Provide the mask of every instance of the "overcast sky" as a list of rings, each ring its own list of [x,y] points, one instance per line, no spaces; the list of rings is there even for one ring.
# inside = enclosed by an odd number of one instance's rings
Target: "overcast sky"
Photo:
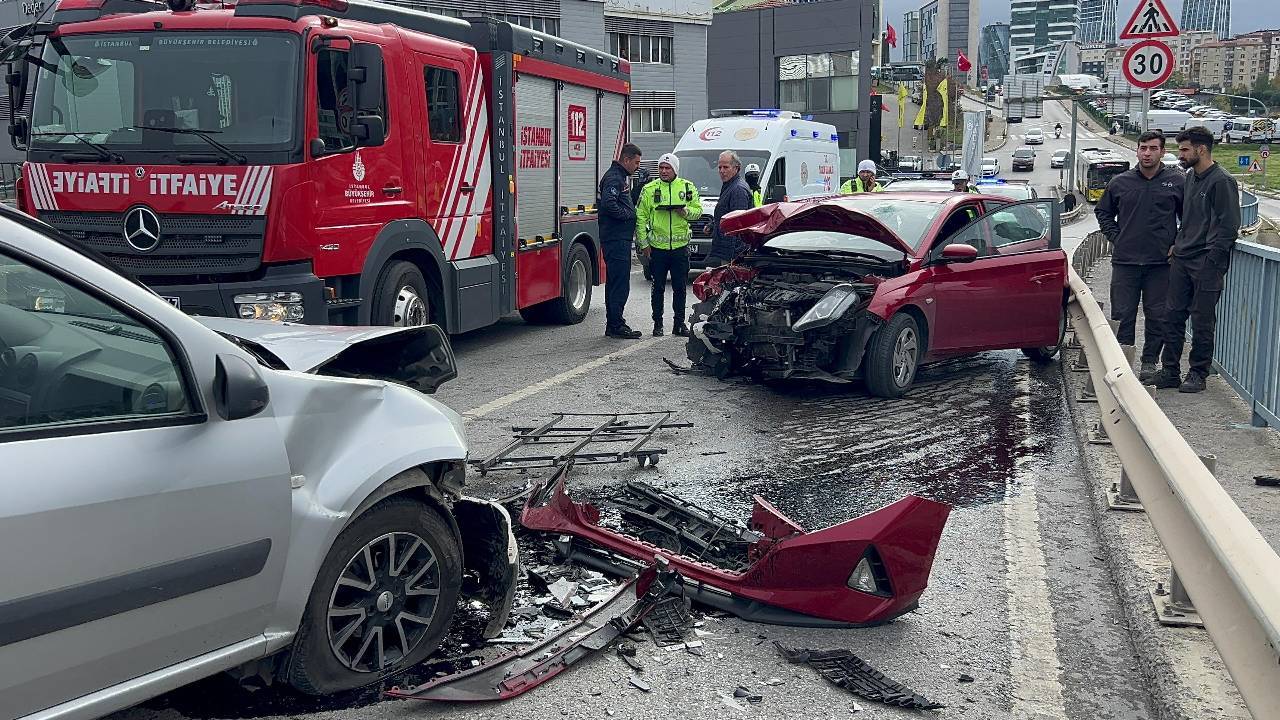
[[[1272,0],[1232,0],[1232,32],[1237,34],[1270,27],[1280,29],[1280,14],[1276,13]],[[1009,0],[972,0],[980,4],[980,26],[998,22],[1008,23],[1010,17]],[[930,0],[885,0],[884,10],[887,20],[898,32],[901,40],[903,14],[909,10],[918,9]],[[1117,23],[1123,23],[1132,12],[1137,0],[1118,0]],[[1166,6],[1174,16],[1175,21],[1180,21],[1183,0],[1164,0]],[[900,49],[891,51],[893,59],[900,59]]]

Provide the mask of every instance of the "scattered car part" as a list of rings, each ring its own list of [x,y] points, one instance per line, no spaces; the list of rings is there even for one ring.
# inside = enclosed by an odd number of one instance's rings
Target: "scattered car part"
[[[571,555],[606,572],[625,572],[628,565],[665,555],[682,577],[684,595],[751,620],[791,625],[848,627],[881,624],[914,609],[925,588],[940,535],[951,507],[913,495],[858,518],[809,533],[757,495],[748,530],[761,536],[748,550],[749,565],[740,571],[727,570],[695,557],[683,555],[599,525],[600,510],[590,503],[575,503],[566,493],[565,484],[569,466],[565,466],[536,489],[521,512],[521,524],[528,529],[574,536],[624,558],[620,560],[562,538],[557,543]]]
[[[898,707],[925,710],[939,709],[946,706],[931,701],[888,677],[846,649],[820,650],[790,648],[775,640],[775,647],[788,662],[795,664],[808,664],[830,682],[862,698]]]
[[[744,570],[749,564],[750,548],[763,539],[763,535],[750,530],[740,522],[719,517],[711,512],[640,481],[626,483],[623,494],[614,499],[624,520],[638,527],[635,534],[640,540],[672,552],[711,563],[729,570]]]
[[[1280,477],[1269,475],[1258,475],[1254,477],[1256,485],[1274,487],[1280,487]]]
[[[471,463],[483,476],[492,470],[499,470],[559,467],[571,461],[582,465],[618,463],[634,458],[642,468],[645,464],[656,465],[666,449],[646,447],[657,431],[692,427],[691,423],[670,422],[675,411],[653,411],[632,413],[554,413],[550,420],[537,427],[514,427],[515,438],[490,456]],[[527,447],[551,447],[570,446],[553,454],[517,455],[520,450]],[[597,444],[626,444],[622,450],[600,451],[590,447]],[[561,422],[581,417],[591,426],[570,426]]]
[[[476,702],[508,699],[522,694],[556,676],[578,661],[602,649],[633,628],[677,585],[678,575],[665,560],[659,560],[630,581],[620,586],[610,599],[587,612],[576,622],[568,624],[545,640],[526,649],[514,652],[466,671],[436,679],[415,687],[390,689],[387,694],[393,697],[441,701]]]
[[[688,599],[680,596],[668,596],[657,603],[653,609],[641,621],[658,648],[686,644],[692,629],[693,618],[690,612]]]

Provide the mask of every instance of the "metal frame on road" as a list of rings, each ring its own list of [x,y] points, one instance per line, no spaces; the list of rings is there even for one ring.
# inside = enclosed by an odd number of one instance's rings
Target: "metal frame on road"
[[[496,452],[482,460],[472,461],[472,465],[483,475],[492,470],[558,467],[568,463],[583,465],[614,463],[635,459],[641,464],[656,465],[666,449],[646,447],[657,431],[692,427],[691,423],[670,423],[675,411],[656,411],[629,413],[554,413],[550,420],[537,427],[514,427],[515,438]],[[517,455],[521,448],[536,447],[557,447],[555,452],[547,454]],[[591,445],[606,445],[624,443],[624,449],[592,450]],[[572,426],[561,424],[568,419],[581,419],[585,426]]]
[[[1214,477],[1136,377],[1090,289],[1074,269],[1070,273],[1071,300],[1068,309],[1075,335],[1087,360],[1104,428],[1173,566],[1246,703],[1256,718],[1273,717],[1280,706],[1280,558]],[[1079,251],[1084,256],[1101,257],[1105,236],[1094,232]]]

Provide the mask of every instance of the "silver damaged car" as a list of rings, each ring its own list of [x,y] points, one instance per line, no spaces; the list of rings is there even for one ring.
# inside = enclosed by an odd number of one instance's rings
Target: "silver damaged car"
[[[461,595],[487,604],[490,637],[506,624],[519,560],[509,516],[500,506],[463,495],[467,446],[460,417],[426,394],[456,375],[452,350],[440,328],[324,328],[187,316],[145,288],[96,260],[39,222],[5,208],[0,216],[0,548],[0,718],[92,718],[222,671],[286,681],[306,693],[328,693],[367,685],[430,656],[446,632]]]

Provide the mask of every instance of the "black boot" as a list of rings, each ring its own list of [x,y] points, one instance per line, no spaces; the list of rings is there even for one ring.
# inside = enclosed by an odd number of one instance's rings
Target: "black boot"
[[[1153,378],[1153,382],[1158,389],[1170,389],[1179,387],[1181,383],[1180,373],[1178,369],[1166,366],[1161,369]]]
[[[618,327],[606,329],[605,336],[618,339],[637,339],[641,337],[641,333],[630,328],[624,324]]]
[[[673,326],[672,334],[676,336],[685,337],[689,334],[688,328],[681,320],[676,320]]]
[[[1206,376],[1196,371],[1192,371],[1187,374],[1185,379],[1178,389],[1182,393],[1196,393],[1203,392],[1206,388]]]
[[[660,320],[654,322],[653,328],[651,334],[655,337],[660,337],[664,335],[662,324]]]

